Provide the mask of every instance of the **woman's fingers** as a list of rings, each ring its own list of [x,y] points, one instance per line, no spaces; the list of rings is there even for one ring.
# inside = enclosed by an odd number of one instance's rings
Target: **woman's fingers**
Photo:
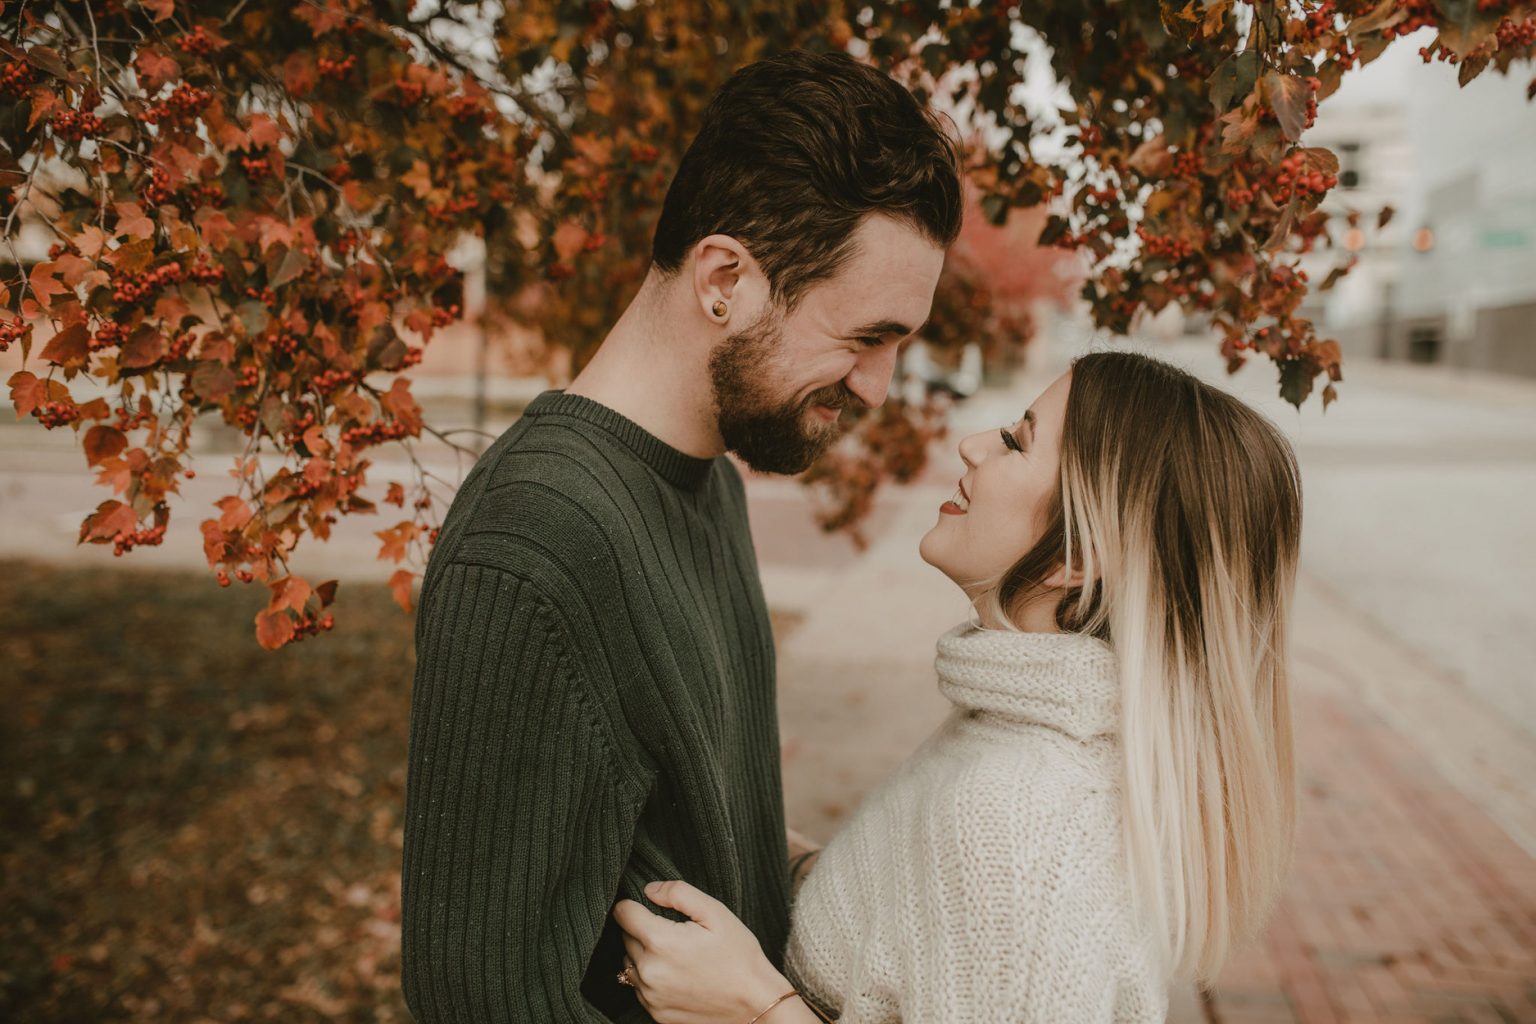
[[[719,918],[719,911],[727,909],[720,902],[687,882],[679,880],[652,882],[645,887],[645,893],[655,904],[677,910],[699,924],[707,926]]]
[[[648,938],[653,937],[658,924],[670,923],[654,914],[637,901],[623,900],[614,906],[612,917],[626,935],[626,947],[630,938],[639,942],[643,949],[647,944]]]

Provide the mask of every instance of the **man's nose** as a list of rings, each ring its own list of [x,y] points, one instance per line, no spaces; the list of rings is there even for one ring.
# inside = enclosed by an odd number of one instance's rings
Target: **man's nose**
[[[885,401],[896,365],[899,345],[886,343],[861,355],[853,369],[845,379],[846,386],[869,408],[879,407]]]

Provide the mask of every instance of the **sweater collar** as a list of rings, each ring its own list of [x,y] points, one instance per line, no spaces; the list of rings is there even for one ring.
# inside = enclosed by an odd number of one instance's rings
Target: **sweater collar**
[[[1080,740],[1118,731],[1119,687],[1116,655],[1107,643],[1088,634],[1019,632],[985,629],[968,620],[956,626],[939,638],[936,663],[941,693],[958,706],[994,713],[1010,719],[1042,724]]]
[[[670,445],[620,413],[585,396],[568,394],[562,390],[547,390],[536,397],[526,406],[523,416],[555,415],[572,417],[601,428],[615,437],[661,476],[676,487],[692,490],[701,486],[708,477],[714,464],[714,459],[692,456]]]

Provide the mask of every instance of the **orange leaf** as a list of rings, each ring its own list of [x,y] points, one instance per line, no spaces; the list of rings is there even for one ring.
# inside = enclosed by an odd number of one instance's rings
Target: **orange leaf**
[[[237,530],[244,526],[252,517],[253,513],[246,502],[237,496],[227,496],[214,503],[223,513],[218,523],[219,527],[224,530]]]
[[[115,233],[136,239],[144,239],[152,236],[155,226],[154,221],[148,217],[137,203],[129,202],[119,202],[115,204],[118,215]]]
[[[94,466],[106,459],[121,454],[128,444],[126,436],[117,428],[98,424],[90,428],[85,435],[83,446],[88,466]]]
[[[29,276],[29,283],[45,310],[50,309],[52,302],[52,296],[69,293],[68,289],[54,278],[56,264],[46,261],[41,261],[34,265]]]
[[[164,84],[180,77],[181,71],[179,63],[163,47],[155,46],[140,48],[134,61],[134,66],[141,84],[147,93],[151,95],[159,91]]]
[[[137,516],[132,506],[112,499],[100,503],[97,511],[86,518],[82,524],[78,543],[110,540],[120,533],[133,531],[137,524]]]
[[[55,334],[48,342],[39,356],[44,361],[56,363],[67,368],[73,366],[83,366],[88,362],[90,331],[84,323],[76,323]]]
[[[568,261],[581,251],[589,235],[585,228],[573,221],[568,220],[561,223],[553,234],[552,241],[560,260]]]
[[[412,584],[417,574],[405,569],[395,571],[387,583],[393,592],[394,598],[404,611],[409,614],[412,610]]]
[[[105,248],[110,236],[100,228],[94,225],[87,225],[73,240],[83,256],[88,259],[94,259]]]
[[[6,381],[11,388],[11,398],[16,408],[18,421],[39,405],[47,400],[47,391],[45,383],[29,371],[17,371]]]
[[[120,368],[140,368],[152,366],[162,358],[166,351],[166,339],[159,329],[149,324],[143,324],[131,335],[129,340],[122,348],[118,362]]]
[[[409,390],[409,382],[402,378],[396,378],[390,390],[380,397],[381,406],[388,411],[394,419],[405,425],[409,433],[413,436],[419,435],[422,427],[421,410]]]
[[[293,617],[286,609],[277,611],[265,608],[255,616],[255,622],[258,641],[267,650],[277,650],[292,640],[295,630]]]
[[[291,575],[268,584],[273,593],[267,610],[275,612],[290,608],[300,613],[312,590],[307,581],[300,577]]]

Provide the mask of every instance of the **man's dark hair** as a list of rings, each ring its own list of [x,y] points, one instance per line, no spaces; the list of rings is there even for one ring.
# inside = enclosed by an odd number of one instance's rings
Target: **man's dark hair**
[[[702,127],[685,153],[667,193],[654,236],[651,260],[666,274],[676,273],[694,243],[717,232],[740,240],[765,271],[774,299],[790,309],[811,284],[832,276],[851,255],[850,237],[866,214],[876,211],[904,220],[940,247],[949,247],[958,233],[962,218],[958,149],[937,118],[889,76],[845,54],[790,51],[740,68],[722,86],[705,110]]]

